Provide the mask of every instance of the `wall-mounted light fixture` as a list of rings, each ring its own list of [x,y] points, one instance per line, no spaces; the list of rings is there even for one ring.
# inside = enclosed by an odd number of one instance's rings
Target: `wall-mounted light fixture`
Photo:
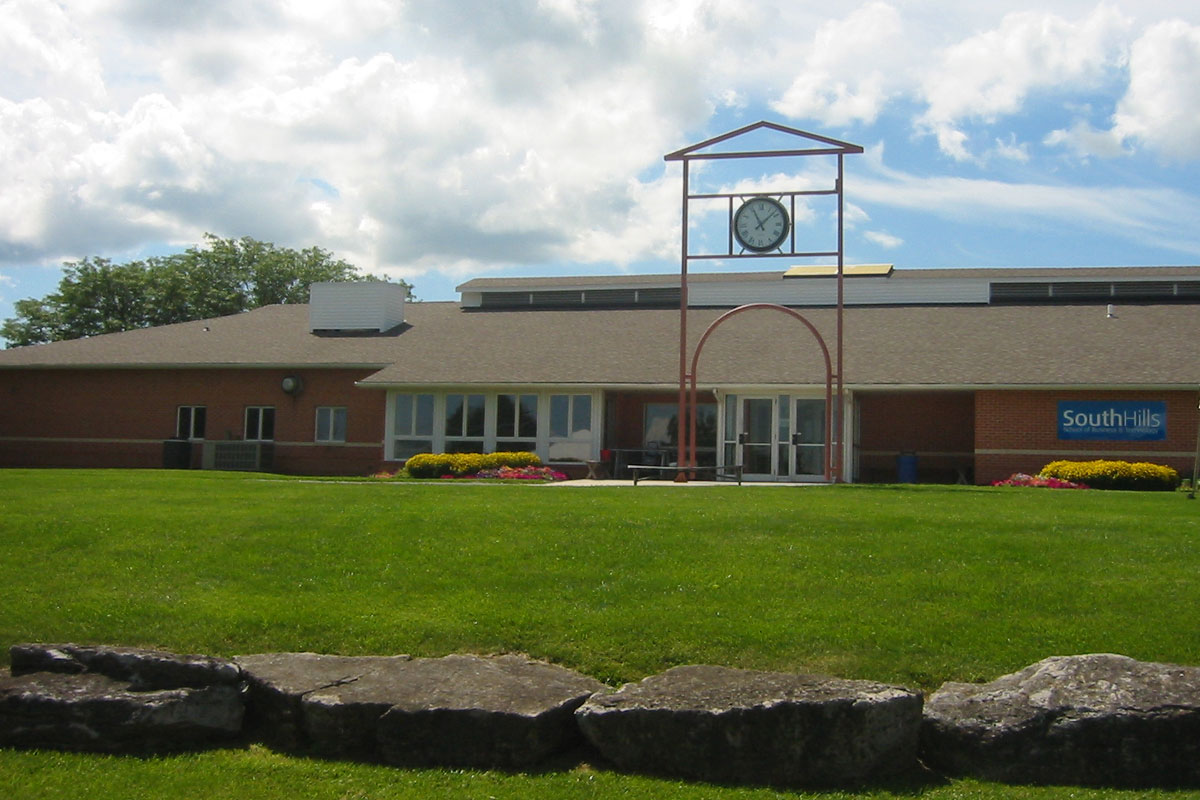
[[[281,387],[284,392],[289,395],[294,396],[298,395],[303,389],[303,382],[299,376],[290,375],[283,378],[281,382]]]

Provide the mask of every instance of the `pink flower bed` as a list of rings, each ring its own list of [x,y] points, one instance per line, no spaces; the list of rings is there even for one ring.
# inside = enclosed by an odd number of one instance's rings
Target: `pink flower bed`
[[[1022,473],[1015,473],[1006,479],[992,482],[992,486],[1009,486],[1032,487],[1059,489],[1089,489],[1086,485],[1051,477],[1033,476]]]
[[[456,476],[451,474],[443,475],[442,479],[465,479],[469,480],[486,479],[559,481],[568,479],[568,475],[543,466],[538,467],[530,466],[521,468],[503,467],[496,469],[483,470],[475,474]]]

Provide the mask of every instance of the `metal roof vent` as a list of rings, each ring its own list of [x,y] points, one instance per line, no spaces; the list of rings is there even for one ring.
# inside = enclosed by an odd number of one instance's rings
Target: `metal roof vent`
[[[403,285],[377,281],[341,282],[315,283],[310,288],[309,321],[310,331],[370,331],[381,332],[390,330],[404,322],[404,305],[407,291]]]

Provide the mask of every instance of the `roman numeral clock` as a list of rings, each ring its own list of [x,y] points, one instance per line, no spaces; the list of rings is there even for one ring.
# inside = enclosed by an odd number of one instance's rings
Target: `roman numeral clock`
[[[732,231],[734,237],[744,250],[760,253],[764,253],[780,249],[790,233],[790,222],[787,210],[780,201],[772,197],[761,195],[748,198],[735,212],[732,221]]]

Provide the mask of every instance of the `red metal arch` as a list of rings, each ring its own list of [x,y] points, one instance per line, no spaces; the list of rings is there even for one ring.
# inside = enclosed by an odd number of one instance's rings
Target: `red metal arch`
[[[825,387],[825,429],[824,476],[827,481],[831,480],[834,473],[833,444],[833,370],[829,349],[820,333],[812,323],[795,310],[781,305],[769,303],[752,303],[735,308],[721,315],[710,324],[699,339],[692,357],[688,379],[687,413],[679,418],[679,427],[677,463],[683,467],[696,465],[697,368],[701,352],[710,335],[727,320],[739,314],[754,310],[772,310],[782,312],[800,321],[806,326],[818,343],[824,359],[826,376]],[[691,422],[685,432],[685,418]],[[681,471],[680,478],[686,474]]]

